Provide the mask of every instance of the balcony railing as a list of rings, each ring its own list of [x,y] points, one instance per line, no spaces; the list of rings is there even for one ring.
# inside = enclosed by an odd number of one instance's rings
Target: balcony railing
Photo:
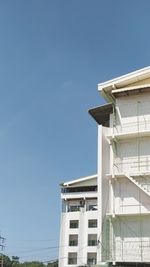
[[[146,156],[138,159],[138,157],[130,160],[125,160],[118,162],[117,161],[114,165],[115,173],[127,173],[131,174],[138,173],[145,173],[150,172],[150,156]]]
[[[84,207],[80,205],[69,206],[68,204],[68,212],[76,212],[82,210],[80,209]]]
[[[146,120],[140,121],[140,120],[138,121],[133,121],[126,123],[124,122],[121,124],[116,125],[113,129],[113,132],[114,134],[125,133],[138,132],[147,131],[149,130],[150,132],[150,120]]]
[[[73,206],[68,205],[67,210],[69,212],[77,212],[82,210],[83,212],[83,210],[86,211],[97,211],[98,208],[97,205],[86,205],[86,207],[84,206],[79,205]]]

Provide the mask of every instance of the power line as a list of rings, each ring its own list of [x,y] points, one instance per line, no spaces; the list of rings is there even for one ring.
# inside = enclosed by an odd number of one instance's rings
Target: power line
[[[25,252],[29,253],[27,252],[33,252],[46,250],[59,248],[59,246],[51,246],[51,247],[37,248],[29,250],[19,251],[17,252],[20,253],[27,253]]]
[[[47,242],[56,240],[58,239],[55,238],[51,239],[32,239],[18,240],[13,240],[16,242]]]

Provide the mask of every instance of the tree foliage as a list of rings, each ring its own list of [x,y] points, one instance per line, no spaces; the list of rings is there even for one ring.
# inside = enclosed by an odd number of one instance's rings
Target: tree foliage
[[[0,255],[0,265],[3,261],[3,267],[58,267],[58,261],[56,260],[52,262],[50,262],[46,264],[42,263],[44,262],[35,261],[27,262],[23,262],[23,263],[19,261],[19,257],[17,256],[12,256],[11,260],[8,256],[4,255]]]

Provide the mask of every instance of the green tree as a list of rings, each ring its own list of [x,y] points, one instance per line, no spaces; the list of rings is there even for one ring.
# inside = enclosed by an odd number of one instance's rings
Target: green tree
[[[17,256],[12,256],[11,259],[7,256],[5,255],[0,255],[0,264],[3,260],[3,266],[6,267],[58,267],[58,260],[55,260],[48,263],[47,265],[42,262],[38,261],[24,262],[23,263],[19,262],[19,257]]]
[[[47,264],[47,267],[58,267],[58,260],[56,260],[52,262]]]
[[[12,261],[11,260],[8,256],[4,255],[0,255],[0,262],[1,264],[3,260],[3,266],[6,267],[12,267]]]
[[[21,264],[21,267],[45,267],[45,265],[41,262],[37,261],[34,261],[30,262],[25,262]]]

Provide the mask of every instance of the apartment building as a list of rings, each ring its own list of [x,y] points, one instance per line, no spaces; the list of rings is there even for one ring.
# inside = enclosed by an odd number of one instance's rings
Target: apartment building
[[[97,190],[96,194],[97,210],[95,212],[97,223],[95,230],[95,245],[90,248],[88,246],[90,230],[88,221],[95,219],[88,217],[88,212],[94,215],[93,211],[87,211],[87,204],[88,198],[84,197],[88,192],[67,192],[62,193],[63,207],[61,229],[60,254],[60,258],[64,259],[64,263],[60,263],[60,267],[79,266],[99,266],[106,265],[137,266],[150,265],[150,67],[145,68],[111,80],[98,85],[98,90],[105,99],[107,104],[89,110],[90,114],[97,123],[98,129],[98,163],[96,185]],[[81,228],[77,228],[76,232],[77,246],[69,246],[72,233],[70,227],[70,220],[78,220]],[[80,211],[74,212],[69,212],[68,205],[69,201],[80,201],[79,195],[83,197],[84,208],[80,207]],[[70,183],[63,183],[62,188],[67,190],[72,185],[82,184],[83,181],[79,179]],[[90,261],[90,253],[95,253]],[[91,181],[88,177],[86,182]],[[78,195],[76,198],[71,194]],[[75,259],[70,260],[71,256]]]
[[[60,238],[59,264],[59,267],[79,266],[96,265],[97,261],[97,242],[98,238],[97,217],[98,212],[97,209],[97,175],[94,175],[61,184],[62,215],[61,217]]]

